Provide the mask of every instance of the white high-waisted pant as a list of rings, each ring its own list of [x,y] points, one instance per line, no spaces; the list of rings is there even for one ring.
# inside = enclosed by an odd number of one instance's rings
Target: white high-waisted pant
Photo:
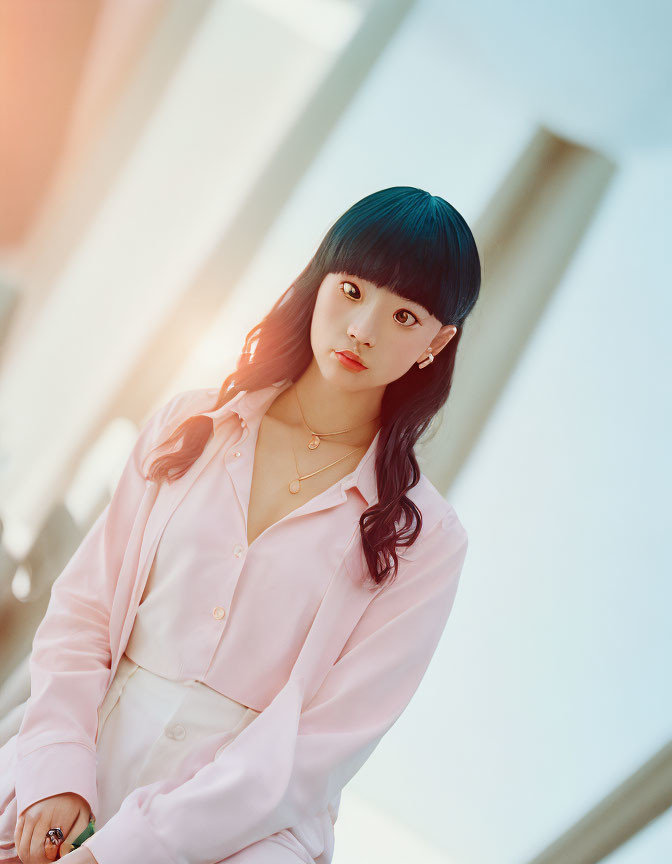
[[[98,732],[96,743],[98,758],[97,782],[99,803],[96,815],[96,830],[102,827],[119,808],[123,800],[133,789],[172,775],[187,751],[201,739],[217,731],[232,731],[234,736],[257,716],[257,712],[227,697],[198,681],[178,682],[158,675],[141,666],[125,654],[121,658],[113,681],[99,709]]]

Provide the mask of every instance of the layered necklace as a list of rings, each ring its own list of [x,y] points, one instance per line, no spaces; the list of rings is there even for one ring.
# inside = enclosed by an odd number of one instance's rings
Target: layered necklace
[[[331,467],[349,456],[358,450],[364,449],[364,445],[360,445],[333,462],[317,470],[301,476],[299,468],[293,441],[290,440],[296,468],[296,478],[291,481],[288,486],[290,493],[297,494],[301,489],[301,481],[311,477]],[[303,423],[312,436],[307,443],[308,450],[315,450],[320,444],[322,438],[343,434],[365,426],[372,422],[372,419],[366,422],[350,428],[333,432],[317,433],[308,426],[299,401],[297,390],[294,384],[293,388]],[[379,415],[373,418],[373,420],[378,419]]]

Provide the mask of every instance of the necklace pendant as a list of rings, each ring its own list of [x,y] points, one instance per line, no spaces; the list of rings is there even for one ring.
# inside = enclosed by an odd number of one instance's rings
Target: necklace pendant
[[[300,481],[297,479],[293,479],[289,484],[289,491],[293,494],[297,494],[300,490]]]
[[[313,435],[308,444],[308,449],[314,450],[318,447],[320,443],[320,439],[318,435]]]

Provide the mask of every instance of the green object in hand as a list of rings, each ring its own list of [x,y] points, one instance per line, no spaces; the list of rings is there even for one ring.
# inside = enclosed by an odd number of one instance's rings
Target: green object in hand
[[[89,837],[95,832],[95,818],[92,816],[87,826],[73,842],[73,847],[77,848]]]

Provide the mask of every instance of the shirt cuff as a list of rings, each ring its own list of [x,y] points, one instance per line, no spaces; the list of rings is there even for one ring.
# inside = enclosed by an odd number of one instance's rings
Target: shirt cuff
[[[92,853],[98,864],[136,864],[141,861],[145,864],[178,864],[170,851],[168,838],[165,844],[154,832],[136,806],[131,807],[122,803],[120,809],[98,830],[83,843]],[[183,825],[179,830],[185,830]]]
[[[96,777],[97,753],[83,744],[75,742],[58,742],[40,746],[27,754],[18,758],[15,770],[15,792],[18,816],[29,806],[45,798],[69,792],[76,793],[86,800],[94,817],[98,805]]]

